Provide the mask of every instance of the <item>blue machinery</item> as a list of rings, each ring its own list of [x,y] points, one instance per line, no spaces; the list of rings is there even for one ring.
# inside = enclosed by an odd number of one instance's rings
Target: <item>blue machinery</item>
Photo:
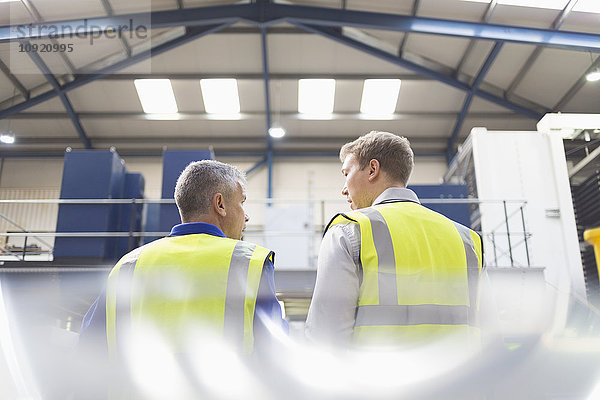
[[[60,204],[59,209],[56,231],[63,233],[99,232],[97,237],[57,237],[54,246],[54,258],[60,260],[70,259],[101,260],[114,260],[119,258],[130,250],[142,244],[140,236],[119,237],[101,236],[106,232],[142,232],[142,219],[146,219],[145,232],[168,232],[180,219],[176,206],[172,204],[149,204],[144,217],[143,204],[133,203],[129,204],[100,203],[92,204]],[[76,199],[111,200],[144,198],[144,179],[141,174],[129,173],[123,161],[115,151],[83,150],[66,152],[60,200]],[[214,158],[213,150],[198,150],[170,151],[166,150],[163,155],[162,199],[172,200],[176,181],[179,175],[188,163],[193,161]],[[146,238],[146,242],[156,238]]]
[[[144,180],[140,174],[130,174],[118,154],[113,151],[86,150],[66,152],[60,199],[108,199],[143,198]],[[137,204],[126,205],[120,204],[61,204],[59,208],[56,232],[108,232],[127,231],[141,228],[141,210]],[[103,237],[56,237],[54,248],[54,258],[59,259],[69,258],[100,259],[115,259],[126,253],[129,245],[138,246],[137,237],[131,244],[129,238]]]
[[[504,42],[509,42],[592,52],[600,52],[600,34],[559,31],[560,23],[554,23],[554,29],[546,29],[449,20],[338,9],[285,5],[260,1],[251,4],[191,8],[92,18],[9,26],[0,26],[0,43],[66,36],[66,32],[77,32],[81,34],[95,34],[111,32],[118,26],[143,26],[149,29],[183,26],[187,28],[183,35],[150,49],[98,70],[91,74],[75,75],[75,79],[61,86],[41,60],[32,59],[52,85],[53,89],[35,96],[26,91],[25,101],[0,111],[0,119],[6,118],[55,97],[60,97],[85,147],[89,149],[93,147],[66,96],[67,92],[151,57],[162,53],[206,35],[225,29],[233,24],[242,22],[260,28],[263,57],[263,75],[265,82],[267,149],[264,161],[260,161],[256,167],[265,163],[268,169],[268,198],[272,197],[272,165],[275,154],[268,131],[271,125],[270,103],[268,85],[269,76],[266,40],[267,28],[283,23],[290,23],[299,28],[325,37],[466,92],[467,96],[447,145],[446,156],[449,162],[454,155],[456,140],[474,95],[508,109],[534,119],[539,119],[548,109],[536,109],[511,101],[507,97],[482,89],[480,85],[499,52]],[[442,35],[494,41],[495,45],[472,83],[466,82],[403,58],[401,54],[394,55],[344,35],[339,27],[348,27]],[[563,22],[571,9],[568,4],[557,19]],[[570,97],[582,87],[577,82],[565,96]],[[57,32],[55,26],[63,28]]]

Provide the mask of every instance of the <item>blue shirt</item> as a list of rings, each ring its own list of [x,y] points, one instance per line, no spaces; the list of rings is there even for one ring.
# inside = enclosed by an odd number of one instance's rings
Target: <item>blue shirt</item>
[[[283,330],[287,332],[288,328],[287,322],[282,317],[281,308],[275,294],[274,273],[274,265],[270,257],[265,261],[259,286],[253,325],[255,338],[259,342],[267,339],[270,335],[267,325],[268,321],[264,321],[265,316],[277,326],[281,326]],[[84,347],[93,346],[102,346],[103,349],[107,349],[106,332],[106,293],[104,289],[83,318],[80,334],[80,345]],[[208,223],[183,223],[173,227],[170,236],[179,236],[191,234],[208,234],[220,237],[226,237],[222,231],[216,226]]]

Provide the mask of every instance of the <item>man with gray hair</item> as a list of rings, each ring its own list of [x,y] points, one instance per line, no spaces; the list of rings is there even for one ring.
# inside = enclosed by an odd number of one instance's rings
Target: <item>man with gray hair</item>
[[[268,343],[274,329],[287,329],[274,289],[274,253],[267,249],[241,240],[248,218],[244,211],[246,179],[243,173],[232,166],[212,159],[190,163],[177,180],[174,197],[183,222],[173,227],[170,235],[142,246],[123,256],[110,273],[105,294],[101,295],[85,316],[82,325],[81,342],[90,342],[90,331],[103,332],[101,345],[118,364],[132,365],[137,359],[131,348],[150,337],[160,337],[162,344],[172,354],[187,354],[191,351],[196,359],[204,357],[192,351],[199,348],[211,349],[213,341],[225,343],[239,353],[250,354],[260,342]],[[150,355],[154,346],[145,350]]]
[[[406,187],[414,165],[414,157],[408,139],[386,132],[373,131],[343,146],[340,155],[345,183],[341,193],[346,197],[353,211],[336,215],[326,228],[319,255],[316,285],[307,320],[306,333],[310,339],[331,344],[411,346],[451,334],[477,340],[476,313],[478,306],[477,294],[482,263],[481,240],[477,233],[421,205],[415,193]]]

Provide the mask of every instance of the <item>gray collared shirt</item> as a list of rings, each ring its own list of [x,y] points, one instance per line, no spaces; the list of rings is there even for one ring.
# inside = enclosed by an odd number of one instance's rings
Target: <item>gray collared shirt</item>
[[[349,221],[330,226],[322,241],[319,254],[316,284],[306,323],[306,328],[305,332],[308,339],[325,343],[340,345],[348,342],[353,332],[358,301],[360,284],[362,277],[362,267],[360,263],[360,230],[358,225]],[[419,199],[412,190],[399,187],[392,187],[387,189],[376,198],[373,205],[394,201],[410,201],[419,203]]]

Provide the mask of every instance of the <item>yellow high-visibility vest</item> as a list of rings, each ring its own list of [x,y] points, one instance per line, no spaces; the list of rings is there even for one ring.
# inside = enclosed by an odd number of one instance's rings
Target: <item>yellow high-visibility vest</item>
[[[397,344],[402,345],[425,342],[453,334],[468,336],[472,340],[479,337],[476,318],[478,303],[478,285],[482,264],[482,254],[481,239],[476,232],[414,202],[390,202],[335,216],[329,226],[350,221],[360,226],[361,241],[360,258],[362,266],[362,281],[360,287],[353,338],[359,344]]]
[[[137,340],[144,337],[145,329],[153,328],[170,343],[174,352],[181,352],[186,338],[182,337],[190,329],[205,328],[227,340],[244,353],[252,353],[254,342],[253,325],[258,289],[264,263],[274,254],[268,249],[241,241],[205,234],[190,234],[179,236],[167,237],[154,241],[127,254],[115,265],[108,278],[106,304],[107,340],[110,354],[114,357],[129,344],[128,340]]]

